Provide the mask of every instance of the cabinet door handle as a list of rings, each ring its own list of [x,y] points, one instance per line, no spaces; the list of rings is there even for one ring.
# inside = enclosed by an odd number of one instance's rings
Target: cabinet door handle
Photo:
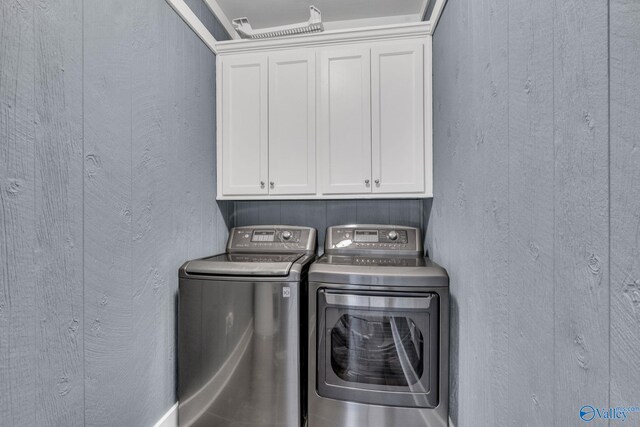
[[[380,181],[381,180],[377,179],[374,181],[377,187],[378,186],[380,185]]]
[[[264,181],[260,181],[260,188],[263,189],[264,189],[265,185],[265,182]]]
[[[365,181],[364,181],[367,186],[369,185],[370,181],[369,179],[365,179]]]
[[[270,188],[273,189],[275,185],[275,184],[272,180],[270,183]]]

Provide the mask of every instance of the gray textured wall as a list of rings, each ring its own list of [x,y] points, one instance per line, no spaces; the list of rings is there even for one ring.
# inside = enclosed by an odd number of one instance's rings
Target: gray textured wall
[[[449,269],[453,299],[452,322],[451,417],[456,426],[583,425],[577,413],[581,406],[637,405],[640,400],[640,156],[640,86],[637,75],[640,64],[640,4],[635,0],[536,2],[521,0],[449,0],[434,37],[434,197],[427,235],[433,258]],[[627,422],[640,424],[640,414],[632,414]]]
[[[611,405],[623,405],[628,401],[640,402],[640,120],[640,82],[638,78],[640,67],[640,2],[633,0],[611,0],[610,5],[610,162],[610,251],[611,257],[610,276],[610,343],[610,399]],[[640,423],[639,417],[633,420]]]
[[[215,57],[164,1],[9,0],[0,2],[0,308],[0,426],[151,426],[175,401],[175,324],[177,269],[184,260],[223,250],[231,208],[215,202]],[[199,0],[188,3],[219,39],[227,36]]]
[[[326,228],[333,225],[356,223],[367,224],[394,224],[417,227],[423,227],[428,217],[429,204],[417,199],[406,199],[402,200],[344,200],[284,201],[255,201],[235,202],[231,219],[232,226],[263,224],[275,224],[309,226],[318,229],[318,238],[319,252],[322,253]]]

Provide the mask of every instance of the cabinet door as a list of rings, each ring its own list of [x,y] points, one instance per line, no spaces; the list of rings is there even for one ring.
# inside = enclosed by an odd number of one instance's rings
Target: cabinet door
[[[319,82],[318,140],[318,165],[323,194],[354,194],[371,192],[371,131],[370,98],[370,48],[353,47],[341,49],[323,49],[318,52]]]
[[[269,170],[270,194],[285,195],[316,194],[315,111],[315,54],[307,48],[303,50],[269,54]]]
[[[222,115],[222,189],[224,195],[257,195],[268,194],[267,182],[268,176],[268,100],[267,59],[266,55],[242,55],[222,58],[222,107],[218,113]]]
[[[382,45],[372,48],[372,64],[371,68],[372,82],[372,163],[373,193],[398,193],[423,192],[425,184],[424,96],[423,43],[409,43]]]

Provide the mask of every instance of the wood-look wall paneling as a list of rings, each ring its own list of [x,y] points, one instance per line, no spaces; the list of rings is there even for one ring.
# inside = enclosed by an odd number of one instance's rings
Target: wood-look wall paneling
[[[175,403],[177,269],[185,260],[223,250],[234,205],[215,202],[215,57],[165,3],[148,0],[136,3],[59,0],[51,2],[9,1],[0,3],[0,249],[0,426],[152,425]],[[219,24],[202,3],[198,14],[219,34]]]
[[[35,77],[34,2],[2,1],[0,5],[0,127],[0,364],[0,425],[36,425],[35,397],[35,385],[41,381],[37,370],[36,337],[34,333],[37,327],[36,296],[36,266],[35,191],[36,173],[34,87],[33,83]]]
[[[183,187],[173,195],[174,207],[172,218],[176,225],[175,235],[178,247],[186,247],[188,254],[187,258],[194,258],[196,249],[200,244],[200,238],[190,242],[196,222],[187,219],[201,216],[196,206],[198,189],[206,177],[197,178],[194,168],[197,161],[191,144],[185,144],[192,136],[191,130],[194,125],[190,123],[195,108],[190,108],[189,97],[193,94],[189,89],[191,84],[196,81],[195,72],[192,61],[189,57],[192,51],[186,47],[196,44],[189,36],[189,28],[184,29],[184,24],[178,15],[167,10],[167,37],[166,48],[168,61],[166,67],[167,76],[166,87],[168,94],[168,112],[166,125],[167,131],[167,137],[170,142],[172,157],[169,161],[184,167],[175,167],[173,179],[176,183],[183,183]],[[174,78],[185,74],[190,72],[190,79]]]
[[[91,0],[84,3],[84,126],[85,183],[84,192],[85,285],[84,322],[86,326],[85,345],[85,415],[87,425],[129,425],[137,411],[137,400],[132,392],[139,372],[131,370],[130,365],[135,362],[136,332],[132,282],[134,272],[132,230],[132,155],[133,25],[133,4],[127,1],[106,2]]]
[[[83,178],[84,168],[82,134],[82,82],[82,0],[59,0],[44,3],[39,1],[34,4],[35,68],[34,82],[35,144],[35,175],[36,281],[35,308],[37,313],[31,321],[36,323],[37,380],[35,386],[35,398],[36,426],[84,426],[84,375],[83,262]]]
[[[457,28],[469,25],[468,10],[453,2],[445,9],[433,41],[434,139],[434,196],[427,231],[427,244],[432,258],[447,268],[450,279],[450,341],[449,416],[454,425],[465,425],[463,417],[470,415],[462,409],[473,399],[470,382],[474,368],[471,354],[473,347],[463,345],[475,332],[465,326],[470,298],[462,298],[458,289],[463,286],[471,293],[480,291],[476,281],[478,276],[472,273],[477,266],[473,261],[472,250],[480,252],[477,244],[479,227],[473,227],[473,220],[464,218],[468,208],[467,188],[475,181],[465,182],[460,174],[461,166],[473,160],[473,151],[463,150],[460,146],[469,133],[466,129],[466,121],[462,118],[471,116],[471,107],[463,93],[472,93],[473,81],[467,68],[468,48],[457,47],[456,43],[467,47],[471,42],[471,35],[465,31],[460,32],[458,37],[453,38]],[[466,262],[454,264],[456,258]]]
[[[640,402],[640,314],[640,124],[640,82],[637,77],[640,66],[640,1],[614,0],[610,2],[610,103],[611,207],[611,308],[611,365],[610,369],[611,383],[611,406],[637,406],[636,402]],[[640,423],[640,414],[629,414],[629,422]]]
[[[356,205],[356,218],[358,223],[367,224],[373,224],[380,223],[385,224],[390,223],[389,206],[391,201],[385,200],[361,200]]]
[[[449,270],[452,297],[451,310],[450,417],[455,425],[485,425],[505,423],[506,413],[506,279],[507,271],[505,242],[508,230],[506,176],[507,128],[506,113],[508,86],[506,71],[507,7],[491,2],[468,5],[449,3],[434,39],[434,114],[435,132],[434,163],[434,198],[427,232],[430,255]]]
[[[190,211],[187,198],[191,193],[190,188],[178,187],[193,180],[193,171],[188,160],[192,152],[187,149],[192,144],[184,144],[185,138],[186,117],[184,113],[185,96],[183,92],[183,85],[187,84],[184,79],[176,78],[184,72],[187,52],[181,49],[188,35],[184,27],[184,23],[178,15],[171,10],[165,10],[165,39],[166,61],[164,69],[166,74],[165,89],[167,99],[166,106],[165,129],[170,157],[166,159],[168,169],[171,168],[172,180],[176,186],[171,198],[171,210],[165,214],[170,216],[174,225],[168,233],[167,238],[175,243],[174,253],[178,254],[182,250],[187,252],[182,259],[190,259],[189,246],[189,234],[186,229],[192,222],[184,219],[196,217],[195,213]],[[161,322],[163,329],[167,329],[167,340],[166,347],[162,351],[165,355],[167,362],[163,371],[168,388],[167,392],[173,394],[173,401],[177,400],[176,387],[170,387],[176,381],[177,365],[177,324],[170,319],[164,318]],[[174,301],[164,310],[174,310],[177,319],[177,290],[168,283],[169,296]],[[175,275],[172,280],[177,280]]]
[[[508,328],[509,346],[507,396],[509,422],[515,425],[531,425],[548,426],[554,424],[554,274],[554,216],[553,203],[554,197],[553,90],[553,2],[549,1],[537,4],[519,0],[509,2],[509,98],[508,113],[509,135],[508,160],[509,231],[508,300],[506,305],[509,309]]]
[[[339,224],[341,223],[346,224],[357,223],[357,206],[359,202],[356,200],[335,200],[335,201],[326,201],[326,220],[327,224]]]
[[[228,207],[215,201],[216,178],[215,165],[215,124],[215,57],[172,10],[167,9],[165,18],[167,22],[165,48],[167,57],[166,78],[165,86],[168,99],[167,105],[166,132],[170,157],[166,159],[166,188],[156,190],[167,192],[171,209],[163,214],[158,210],[155,215],[171,215],[171,227],[165,230],[163,241],[168,245],[173,242],[174,248],[163,247],[162,252],[171,259],[168,265],[180,265],[187,260],[217,253],[224,250],[228,232],[226,224],[231,214]],[[173,317],[167,317],[169,313],[176,314],[177,284],[177,269],[164,276],[168,293],[159,314],[164,332],[158,347],[164,354],[165,384],[162,400],[165,404],[164,411],[168,410],[176,398],[176,324]],[[200,8],[198,2],[192,2],[191,5],[200,18],[204,20],[208,11]],[[190,76],[187,80],[182,76]]]
[[[585,7],[573,1],[534,7],[524,2],[449,2],[434,37],[434,109],[435,135],[434,158],[434,196],[427,235],[432,257],[447,268],[451,277],[452,306],[451,417],[456,425],[528,424],[533,425],[571,425],[579,422],[578,409],[586,404],[607,406],[609,373],[608,194],[607,5],[604,1]]]
[[[85,14],[85,141],[87,171],[85,190],[85,234],[87,261],[85,269],[85,309],[88,328],[85,366],[87,387],[86,417],[88,425],[151,425],[175,403],[177,269],[187,259],[204,256],[222,249],[227,236],[228,209],[221,213],[215,201],[215,159],[212,148],[215,143],[215,57],[164,2],[145,1],[131,4],[87,4]]]
[[[476,416],[483,414],[494,425],[508,425],[512,423],[509,412],[508,369],[509,358],[508,337],[509,319],[508,292],[510,287],[508,266],[509,252],[509,156],[504,154],[509,152],[509,123],[508,119],[509,89],[508,57],[509,49],[509,16],[510,4],[506,6],[502,0],[488,0],[485,7],[476,8],[477,13],[475,20],[483,25],[473,25],[472,37],[476,40],[473,52],[473,70],[476,74],[475,91],[477,95],[474,107],[475,117],[471,122],[476,148],[474,155],[481,166],[476,171],[481,183],[478,217],[480,221],[483,253],[476,259],[484,264],[481,275],[483,293],[478,295],[478,303],[471,305],[472,313],[479,315],[488,314],[484,325],[489,327],[491,333],[477,329],[477,334],[471,339],[479,345],[474,349],[476,357],[483,357],[489,362],[477,375],[480,381],[476,387],[486,389],[481,400],[486,406]]]
[[[431,256],[448,270],[451,281],[451,372],[450,415],[454,425],[573,425],[580,422],[578,410],[584,404],[608,406],[609,355],[608,194],[607,4],[603,1],[585,6],[576,2],[558,2],[547,5],[530,5],[519,1],[449,1],[434,37],[434,197],[428,224],[427,241]]]
[[[554,418],[556,423],[566,426],[576,422],[575,411],[583,405],[592,404],[607,407],[609,402],[609,299],[608,148],[608,91],[607,0],[592,1],[587,8],[581,1],[555,2],[554,19],[554,142],[555,147],[554,172],[555,346],[555,399]]]
[[[166,89],[168,74],[162,64],[170,64],[166,23],[168,15],[164,2],[141,1],[131,3],[133,39],[131,57],[132,76],[130,97],[132,118],[131,137],[131,204],[132,278],[130,283],[132,299],[133,353],[131,362],[119,368],[135,379],[127,394],[136,401],[136,413],[128,415],[128,419],[140,425],[152,425],[175,401],[174,389],[175,383],[171,377],[157,374],[167,372],[167,365],[171,365],[167,351],[172,345],[174,330],[170,327],[174,316],[174,297],[177,285],[175,268],[180,262],[176,237],[172,231],[176,219],[172,211],[174,194],[181,189],[172,176],[175,165],[172,151],[174,142],[167,137],[167,122],[170,118],[166,106],[169,100]]]
[[[318,245],[320,253],[322,253],[326,228],[333,225],[357,223],[364,224],[394,224],[418,227],[423,227],[423,199],[412,199],[410,200],[348,200],[270,201],[245,201],[235,202],[234,217],[234,225],[240,226],[249,225],[272,224],[294,225],[314,227],[318,232]]]
[[[200,151],[207,153],[204,160],[208,163],[205,168],[207,177],[203,184],[208,188],[212,184],[215,191],[210,196],[204,199],[204,203],[214,214],[212,218],[215,231],[216,238],[212,249],[210,240],[207,236],[204,243],[211,253],[218,253],[224,251],[232,214],[233,202],[220,202],[216,201],[217,192],[216,153],[215,145],[211,150],[211,141],[208,137],[200,140]],[[202,91],[208,95],[199,97],[201,106],[200,111],[201,123],[207,130],[207,134],[211,132],[215,142],[217,121],[213,119],[217,116],[216,91],[216,55],[206,54],[204,45],[199,44],[201,52],[198,56],[200,60],[200,72],[202,76]],[[231,38],[217,19],[202,1],[202,12],[199,16],[204,24],[212,33],[217,40],[227,40]],[[213,97],[214,102],[210,102],[209,97]]]

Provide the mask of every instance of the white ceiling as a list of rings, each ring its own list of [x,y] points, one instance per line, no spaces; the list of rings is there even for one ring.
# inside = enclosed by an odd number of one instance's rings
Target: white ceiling
[[[323,22],[354,20],[368,20],[374,18],[397,17],[403,16],[406,21],[408,15],[414,16],[416,21],[420,19],[419,15],[425,4],[425,0],[216,0],[219,6],[230,21],[237,18],[246,16],[254,29],[304,22],[309,19],[309,6],[313,5],[321,11]]]

